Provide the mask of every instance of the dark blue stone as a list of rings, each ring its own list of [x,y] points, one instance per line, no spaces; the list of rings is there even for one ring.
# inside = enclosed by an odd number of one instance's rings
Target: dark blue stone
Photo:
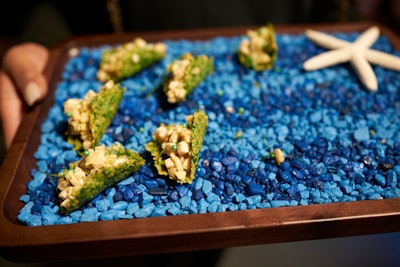
[[[248,194],[251,195],[260,195],[264,194],[264,187],[263,189],[262,185],[252,182],[248,185],[247,190],[248,188]]]
[[[217,161],[221,160],[222,158],[222,153],[218,151],[219,152],[214,152],[213,157],[212,155],[212,160]]]
[[[325,165],[330,166],[334,166],[339,161],[339,157],[337,155],[333,155],[329,153],[327,154],[323,157],[323,161]]]
[[[220,174],[219,172],[215,171],[214,170],[211,174],[211,178],[212,177],[215,179],[219,179],[221,175]]]
[[[35,215],[39,215],[41,214],[42,206],[43,205],[38,204],[34,204],[36,205],[33,205],[31,209],[31,213]]]
[[[196,171],[197,175],[198,175],[202,177],[206,174],[206,169],[202,167],[198,167],[197,172]]]
[[[244,184],[250,184],[253,180],[254,179],[250,176],[248,175],[244,175],[246,176],[242,177],[242,179],[241,179]]]
[[[175,190],[171,192],[168,196],[168,198],[169,200],[174,202],[179,200],[179,194],[177,190]]]
[[[230,164],[227,168],[227,172],[229,173],[233,173],[237,171],[237,169],[235,165],[233,163],[231,166]]]
[[[296,159],[291,162],[292,169],[293,168],[297,168],[295,169],[301,170],[305,169],[307,167],[307,163],[304,160],[300,159]]]
[[[224,191],[217,188],[216,187],[213,191],[216,195],[221,196],[224,194]]]
[[[117,191],[114,196],[114,198],[113,196],[114,202],[122,201],[124,197],[122,192],[118,191]]]
[[[160,186],[159,185],[156,180],[145,180],[144,182],[145,186],[149,189],[156,187]]]
[[[292,169],[291,164],[287,161],[283,161],[285,162],[282,162],[280,166],[282,170],[286,171],[290,171]]]
[[[295,199],[298,197],[298,191],[299,193],[297,185],[293,185],[287,190],[287,194],[288,193],[290,198]]]
[[[189,189],[184,185],[177,185],[176,188],[177,192],[178,190],[179,196],[183,197],[187,195],[189,191]]]
[[[328,174],[326,175],[320,176],[319,179],[324,182],[328,182],[333,180],[332,175]]]
[[[163,195],[167,195],[168,191],[166,188],[162,187],[153,187],[149,190],[149,194],[157,196]]]
[[[197,201],[205,197],[204,196],[204,195],[201,189],[197,190],[196,190],[193,195],[193,199]]]
[[[134,193],[133,189],[129,188],[127,188],[123,193],[123,195],[124,199],[128,201],[132,199],[134,195]]]
[[[228,154],[232,156],[237,158],[237,156],[238,158],[240,154],[239,153],[236,149],[232,148],[228,151]]]
[[[229,183],[225,183],[225,191],[227,194],[228,195],[233,195],[235,192],[235,190],[233,186],[231,186],[233,185]]]
[[[163,178],[157,178],[155,179],[157,183],[160,187],[162,187],[166,186],[166,180]]]
[[[291,171],[291,173],[293,176],[295,178],[299,180],[303,180],[304,178],[304,173],[303,175],[302,171],[294,169]]]
[[[287,182],[291,182],[293,179],[291,173],[288,171],[283,171],[278,174],[280,174],[279,177],[283,180],[281,181]]]
[[[220,190],[224,190],[225,186],[225,185],[224,181],[220,180],[219,180],[215,183],[215,187]]]
[[[225,156],[227,157],[223,157],[221,160],[222,164],[226,166],[232,165],[233,164],[237,162],[238,158],[233,156]]]
[[[314,180],[312,183],[314,187],[318,189],[322,189],[324,188],[324,184],[325,184],[323,181],[319,180]]]

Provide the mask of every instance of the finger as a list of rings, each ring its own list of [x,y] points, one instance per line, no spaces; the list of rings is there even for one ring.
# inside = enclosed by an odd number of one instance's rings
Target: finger
[[[32,43],[27,43],[10,48],[4,57],[3,64],[3,69],[11,78],[15,84],[27,106],[31,106],[44,97],[47,92],[47,83],[42,73],[46,65],[49,55],[48,50],[44,47],[40,45]]]
[[[9,148],[18,128],[21,121],[24,109],[24,105],[22,103],[14,84],[8,76],[4,72],[0,72],[0,110],[1,118],[3,126],[3,130],[5,143],[7,149]]]

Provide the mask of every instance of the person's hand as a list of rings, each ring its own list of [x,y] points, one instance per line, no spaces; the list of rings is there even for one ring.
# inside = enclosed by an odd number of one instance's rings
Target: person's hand
[[[3,128],[5,143],[7,149],[9,148],[27,107],[32,106],[43,98],[47,92],[47,82],[42,73],[47,63],[49,56],[49,51],[43,46],[33,43],[25,43],[11,47],[4,55],[2,69],[0,73],[0,111]]]

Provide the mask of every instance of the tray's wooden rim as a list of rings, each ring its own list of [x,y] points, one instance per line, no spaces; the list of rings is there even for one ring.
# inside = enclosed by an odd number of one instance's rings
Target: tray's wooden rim
[[[293,207],[288,207],[190,215],[185,215],[125,220],[32,227],[25,226],[18,223],[16,218],[18,211],[23,205],[18,199],[25,190],[25,183],[30,179],[29,172],[33,163],[26,159],[32,158],[40,139],[40,126],[53,103],[55,86],[60,79],[62,69],[67,59],[70,49],[82,46],[97,46],[104,44],[120,43],[140,36],[150,41],[164,39],[207,39],[221,35],[228,36],[243,34],[250,26],[245,27],[204,29],[181,31],[131,33],[118,35],[101,35],[77,37],[58,44],[51,51],[51,58],[45,72],[51,90],[45,101],[31,110],[25,115],[15,138],[1,166],[0,193],[1,198],[0,231],[0,256],[13,261],[40,261],[124,256],[221,248],[227,247],[347,236],[391,232],[400,230],[400,199],[371,200],[343,203],[338,203]],[[279,25],[275,27],[278,33],[300,33],[309,28],[327,31],[362,31],[375,24],[362,22],[358,23],[331,25]],[[378,25],[383,34],[387,35],[396,49],[400,51],[400,42],[394,32],[382,25]]]

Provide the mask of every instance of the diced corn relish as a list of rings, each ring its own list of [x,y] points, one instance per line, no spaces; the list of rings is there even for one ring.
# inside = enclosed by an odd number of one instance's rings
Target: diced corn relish
[[[101,81],[104,82],[108,80],[113,80],[118,81],[131,76],[161,59],[165,56],[167,48],[165,44],[160,42],[156,43],[148,43],[141,38],[135,38],[134,41],[123,44],[117,48],[113,47],[104,51],[97,74],[97,78]]]
[[[166,81],[164,85],[164,91],[166,95],[168,103],[175,103],[182,102],[193,89],[198,86],[203,79],[212,71],[213,67],[213,59],[208,57],[205,55],[199,55],[194,57],[191,53],[185,53],[180,59],[175,61],[168,65],[167,70],[169,74]]]
[[[247,34],[248,38],[243,40],[240,44],[239,49],[239,61],[245,66],[251,68],[255,70],[262,70],[271,68],[276,58],[278,49],[275,38],[275,33],[273,28],[271,24],[267,26],[261,27],[256,30],[248,30]]]
[[[110,80],[101,87],[99,93],[89,90],[86,94],[83,99],[79,99],[73,98],[69,99],[64,102],[64,113],[67,114],[69,127],[67,133],[70,143],[74,144],[74,148],[80,152],[96,146],[110,123],[118,108],[119,103],[124,93],[125,89],[120,87],[119,85]]]
[[[161,145],[163,153],[167,156],[164,162],[170,178],[178,181],[179,182],[185,182],[187,176],[191,169],[191,162],[192,150],[191,146],[192,138],[192,132],[187,128],[181,125],[174,125],[166,126],[162,124],[153,134],[153,140]],[[187,119],[189,120],[193,120],[193,116],[188,116]]]
[[[85,150],[91,148],[92,146],[93,137],[91,131],[90,132],[89,120],[91,109],[90,104],[92,100],[97,94],[93,90],[89,90],[86,94],[83,99],[74,99],[76,98],[68,99],[64,104],[64,113],[68,114],[69,132],[70,135],[79,135],[81,139]]]
[[[110,146],[101,145],[91,149],[80,160],[70,163],[69,169],[65,169],[59,173],[59,179],[57,189],[59,191],[60,209],[61,213],[68,213],[79,208],[84,204],[92,199],[104,190],[114,184],[120,181],[129,175],[134,171],[138,170],[146,161],[141,156],[132,150],[124,148],[120,143],[116,142]]]
[[[61,180],[57,187],[58,190],[60,190],[59,197],[62,201],[61,206],[68,207],[71,200],[74,196],[70,193],[77,188],[84,186],[86,177],[91,175],[99,170],[103,168],[112,167],[117,167],[122,164],[128,161],[128,159],[126,155],[118,156],[115,154],[111,154],[107,153],[106,145],[101,145],[89,150],[88,156],[83,158],[83,160],[74,168],[67,171],[65,175],[65,179]]]

